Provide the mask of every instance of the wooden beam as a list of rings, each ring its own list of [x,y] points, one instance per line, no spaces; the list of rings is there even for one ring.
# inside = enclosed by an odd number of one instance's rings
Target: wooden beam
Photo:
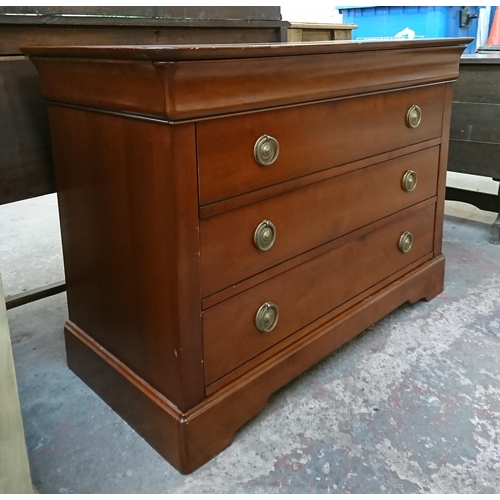
[[[498,195],[487,193],[456,188],[447,186],[446,191],[446,199],[448,200],[464,202],[476,206],[477,208],[491,212],[498,212]]]
[[[44,298],[64,292],[66,289],[66,285],[64,279],[53,284],[47,285],[31,290],[26,291],[6,298],[6,309],[8,310]]]

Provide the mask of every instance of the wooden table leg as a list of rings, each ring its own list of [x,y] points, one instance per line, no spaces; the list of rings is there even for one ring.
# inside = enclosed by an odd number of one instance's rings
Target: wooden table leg
[[[498,214],[496,219],[492,226],[490,233],[489,242],[493,244],[499,245],[500,243],[500,185],[499,183],[499,188],[497,196],[497,210]],[[493,180],[499,181],[499,179],[495,179]]]

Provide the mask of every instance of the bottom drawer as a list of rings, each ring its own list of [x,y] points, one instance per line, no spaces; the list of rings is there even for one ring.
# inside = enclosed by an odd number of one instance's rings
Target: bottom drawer
[[[340,246],[262,283],[203,312],[203,329],[205,381],[208,385],[328,312],[432,251],[435,208],[435,202],[423,202],[421,209],[414,207],[388,217],[384,225]],[[402,238],[406,231],[411,233],[412,241],[411,248],[404,247],[410,237]]]

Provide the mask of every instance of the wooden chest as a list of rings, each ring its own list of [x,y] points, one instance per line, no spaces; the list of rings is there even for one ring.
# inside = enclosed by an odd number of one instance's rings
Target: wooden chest
[[[188,46],[60,47],[27,49],[40,75],[42,93],[48,102],[61,218],[69,313],[65,329],[68,365],[181,472],[191,472],[230,444],[236,430],[262,409],[273,392],[401,304],[434,297],[443,290],[444,262],[441,245],[452,86],[457,76],[459,57],[469,39],[426,40],[391,42]]]

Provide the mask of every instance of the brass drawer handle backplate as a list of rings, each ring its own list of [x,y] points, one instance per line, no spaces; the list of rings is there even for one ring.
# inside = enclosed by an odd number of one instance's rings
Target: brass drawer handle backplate
[[[273,330],[276,326],[278,322],[279,316],[279,309],[274,303],[270,302],[266,302],[261,306],[257,312],[255,319],[255,324],[258,330],[262,332],[269,332]]]
[[[257,227],[254,234],[254,243],[257,248],[262,251],[267,251],[273,246],[276,239],[276,229],[273,223],[268,220],[263,220]]]
[[[274,138],[268,135],[262,135],[256,142],[254,146],[254,156],[255,160],[258,164],[262,166],[266,166],[270,165],[275,162],[279,155],[280,149],[278,141]]]
[[[403,177],[402,184],[403,190],[406,192],[410,192],[414,190],[416,188],[417,184],[417,176],[416,172],[412,170],[407,170]]]
[[[405,231],[401,236],[399,240],[399,248],[402,253],[407,253],[411,250],[413,243],[413,236],[411,232],[407,231]]]
[[[422,116],[422,112],[420,107],[416,105],[412,105],[409,109],[406,116],[406,123],[409,128],[417,128],[419,125],[421,121]]]

